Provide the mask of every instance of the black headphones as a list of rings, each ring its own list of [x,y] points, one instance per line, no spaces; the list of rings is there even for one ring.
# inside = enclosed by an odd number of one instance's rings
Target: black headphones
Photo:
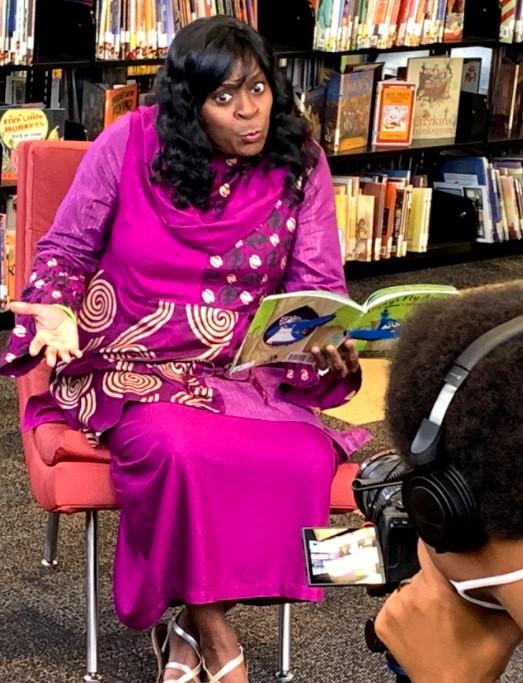
[[[480,520],[479,509],[470,488],[460,472],[454,465],[442,462],[438,452],[442,423],[456,392],[479,361],[498,346],[523,333],[523,314],[497,326],[479,337],[460,354],[445,377],[443,386],[432,408],[429,418],[424,418],[410,447],[408,461],[413,470],[402,483],[402,499],[413,526],[419,537],[438,552],[465,552],[480,548],[486,543],[487,537]]]

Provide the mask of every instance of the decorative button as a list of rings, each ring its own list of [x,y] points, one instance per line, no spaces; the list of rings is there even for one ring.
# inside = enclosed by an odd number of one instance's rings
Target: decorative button
[[[279,235],[275,233],[271,235],[269,239],[270,239],[271,244],[275,247],[279,245],[280,241]]]
[[[292,217],[287,220],[286,225],[287,228],[291,233],[295,231],[296,225],[296,220]]]
[[[211,256],[210,261],[211,265],[215,268],[219,268],[223,265],[223,261],[221,257],[219,256]]]
[[[259,268],[262,264],[262,262],[259,256],[255,254],[249,258],[249,264],[251,268],[255,270]]]
[[[229,166],[233,166],[237,164],[238,163],[238,159],[236,158],[228,158],[230,159],[226,159],[225,163]]]
[[[241,248],[244,244],[243,240],[239,240],[235,243],[235,247],[237,248]]]
[[[215,295],[212,290],[208,289],[207,289],[202,292],[202,297],[206,304],[207,303],[213,303],[215,300]]]
[[[52,297],[55,299],[59,299],[62,298],[62,294],[60,291],[56,290],[55,289],[52,293]]]
[[[252,296],[248,291],[244,290],[240,295],[240,299],[245,306],[253,301],[253,297]]]
[[[51,259],[47,261],[47,266],[50,267],[54,267],[58,265],[57,262],[57,261],[55,258],[51,258]]]
[[[220,186],[219,191],[220,196],[224,198],[226,198],[230,195],[231,189],[230,191],[230,186],[228,183],[224,183],[224,184]]]
[[[236,275],[232,274],[229,274],[227,277],[227,282],[230,284],[234,284],[237,280],[237,279]]]
[[[20,338],[25,336],[27,332],[27,330],[23,325],[19,324],[14,327],[13,331],[13,335]]]

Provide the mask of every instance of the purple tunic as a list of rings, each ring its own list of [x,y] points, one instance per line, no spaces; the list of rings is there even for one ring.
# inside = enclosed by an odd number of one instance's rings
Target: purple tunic
[[[164,190],[149,181],[150,164],[159,145],[154,128],[156,108],[141,108],[105,131],[89,149],[49,234],[41,240],[24,301],[67,304],[77,311],[82,359],[58,365],[47,394],[30,400],[24,422],[27,429],[48,421],[65,421],[94,440],[106,439],[113,453],[112,476],[122,511],[115,572],[116,607],[124,623],[142,629],[159,619],[167,603],[265,598],[318,599],[320,592],[307,588],[300,546],[301,527],[326,523],[330,483],[335,470],[334,442],[344,452],[352,452],[368,438],[363,429],[328,435],[317,418],[317,410],[338,405],[359,388],[359,376],[341,382],[303,366],[290,371],[275,367],[252,370],[244,381],[231,380],[226,372],[262,296],[281,290],[318,289],[346,292],[335,221],[330,174],[323,153],[305,181],[305,200],[297,207],[284,187],[285,169],[266,171],[261,166],[234,159],[215,159],[216,180],[209,211],[175,209]],[[35,362],[26,355],[34,330],[32,319],[21,315],[2,359],[2,374],[25,373]],[[254,508],[259,516],[256,542],[249,533]],[[266,570],[260,571],[270,552],[274,555]]]

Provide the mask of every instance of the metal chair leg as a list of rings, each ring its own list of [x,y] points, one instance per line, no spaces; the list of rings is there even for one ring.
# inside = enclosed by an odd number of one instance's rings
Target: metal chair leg
[[[277,680],[283,682],[293,681],[294,675],[290,669],[291,631],[291,603],[285,603],[280,606],[279,611],[279,640],[278,644],[279,648],[278,657],[278,670],[275,675]]]
[[[47,568],[54,569],[57,565],[57,540],[59,525],[60,513],[56,512],[49,512],[47,519],[47,527],[43,557],[40,563]]]
[[[97,511],[87,511],[86,516],[86,591],[87,625],[87,671],[84,677],[85,683],[95,683],[101,680],[98,670],[98,550],[97,527]]]

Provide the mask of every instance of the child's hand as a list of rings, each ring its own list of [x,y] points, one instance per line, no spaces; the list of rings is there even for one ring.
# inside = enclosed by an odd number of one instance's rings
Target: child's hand
[[[59,306],[48,304],[32,304],[21,302],[10,302],[9,309],[17,315],[32,315],[35,320],[37,331],[29,346],[29,352],[31,356],[37,356],[44,347],[46,362],[49,367],[55,367],[58,359],[68,362],[74,357],[81,358],[82,354],[79,348],[78,330],[76,321],[71,317]]]
[[[318,346],[312,347],[311,352],[315,359],[318,369],[325,371],[330,370],[334,375],[340,379],[345,379],[348,375],[356,373],[359,369],[359,359],[357,350],[356,350],[354,341],[350,339],[346,339],[338,350],[334,345],[328,345],[322,349]]]

